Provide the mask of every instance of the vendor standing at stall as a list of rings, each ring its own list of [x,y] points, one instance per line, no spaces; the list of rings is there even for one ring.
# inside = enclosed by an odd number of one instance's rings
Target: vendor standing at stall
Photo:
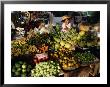
[[[67,32],[72,26],[71,21],[69,20],[72,18],[66,15],[62,17],[62,23],[63,21],[62,26],[62,30],[60,31],[64,32]]]

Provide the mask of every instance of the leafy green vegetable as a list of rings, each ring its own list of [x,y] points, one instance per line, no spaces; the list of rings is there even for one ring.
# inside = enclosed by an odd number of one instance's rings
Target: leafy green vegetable
[[[94,61],[95,57],[94,55],[89,52],[86,52],[82,53],[78,52],[75,54],[75,58],[76,57],[82,62],[90,62]]]

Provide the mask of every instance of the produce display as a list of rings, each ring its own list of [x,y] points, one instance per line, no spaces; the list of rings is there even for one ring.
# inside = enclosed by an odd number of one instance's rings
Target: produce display
[[[37,63],[35,67],[32,71],[31,69],[31,76],[34,77],[54,77],[59,75],[60,71],[60,67],[58,63],[53,61],[49,61],[47,62],[42,62],[38,64]]]
[[[15,29],[13,29],[14,27],[12,27],[12,31],[11,50],[11,57],[12,63],[14,60],[14,65],[13,63],[11,68],[12,76],[13,77],[59,77],[61,73],[69,72],[77,70],[81,68],[82,68],[81,64],[87,64],[94,63],[94,60],[97,58],[101,56],[99,56],[100,54],[100,37],[98,37],[97,33],[95,30],[89,29],[89,27],[87,25],[86,28],[82,26],[83,29],[79,29],[81,28],[77,25],[70,28],[65,32],[62,31],[62,27],[60,23],[56,23],[56,25],[53,25],[52,22],[52,16],[48,16],[48,15],[45,17],[51,17],[49,18],[41,18],[43,15],[39,17],[37,14],[37,12],[27,12],[33,17],[27,17],[31,19],[26,19],[21,20],[20,21],[22,12],[17,13],[19,14],[14,15],[16,12],[11,16],[15,15],[14,16],[12,19],[14,25],[15,22]],[[22,35],[23,36],[20,36],[22,32],[20,32],[20,30],[15,31],[16,29],[20,29],[24,31]],[[93,24],[89,24],[90,25],[92,29]],[[18,22],[23,22],[23,21],[24,20],[24,24]],[[49,12],[43,12],[46,14]],[[19,19],[19,20],[17,23],[16,21]],[[44,33],[41,33],[41,29],[42,31]],[[88,50],[83,50],[86,48]],[[22,17],[24,16],[26,15],[22,15]],[[44,31],[48,31],[48,33],[46,32]],[[20,33],[19,35],[18,37],[18,33]],[[47,21],[47,23],[44,22]],[[25,13],[24,11],[23,14]],[[18,19],[16,18],[19,17]]]
[[[63,69],[66,70],[73,70],[77,68],[79,68],[80,65],[79,64],[77,61],[77,59],[76,61],[74,57],[70,58],[66,57],[63,57],[63,59],[60,59],[60,64],[61,64]]]
[[[31,53],[29,54],[34,53],[35,53],[39,51],[36,47],[35,45],[28,45],[26,41],[26,38],[20,38],[22,39],[13,40],[11,43],[12,48],[11,46],[11,53],[12,51],[11,55],[14,56],[16,56],[28,54]]]
[[[94,46],[98,46],[98,44],[97,41],[98,43],[97,38],[98,40],[96,33],[94,31],[94,33],[90,31],[86,32],[82,31],[80,31],[78,37],[77,36],[78,44],[79,46],[83,48],[84,46],[86,48]]]
[[[95,56],[89,52],[85,52],[83,53],[77,52],[75,55],[75,57],[77,57],[81,63],[89,63],[94,61],[95,60]]]
[[[12,67],[12,71],[11,69],[12,75],[12,76],[17,77],[23,77],[30,76],[30,72],[31,74],[30,70],[32,69],[32,66],[27,64],[28,63],[21,61],[16,62]]]
[[[59,50],[63,48],[66,50],[75,50],[75,46],[77,45],[77,37],[78,33],[76,32],[74,28],[70,29],[68,32],[64,33],[66,32],[60,32],[60,33],[59,37],[58,35],[54,37],[53,36],[54,39],[54,43],[56,51],[58,49]]]

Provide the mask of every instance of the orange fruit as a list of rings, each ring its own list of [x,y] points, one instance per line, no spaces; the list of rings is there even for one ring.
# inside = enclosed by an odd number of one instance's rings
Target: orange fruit
[[[65,68],[69,67],[65,64],[62,66]]]
[[[68,63],[68,66],[71,67],[73,65],[70,63]]]

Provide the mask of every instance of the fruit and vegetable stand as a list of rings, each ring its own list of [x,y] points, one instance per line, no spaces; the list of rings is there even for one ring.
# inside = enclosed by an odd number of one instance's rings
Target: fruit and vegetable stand
[[[35,32],[32,28],[28,31],[25,32],[27,33],[23,36],[17,39],[12,39],[11,44],[11,72],[13,77],[85,77],[96,76],[100,76],[100,57],[94,54],[97,53],[99,56],[100,54],[100,49],[99,38],[97,35],[96,31],[94,31],[94,32],[90,30],[86,31],[81,31],[77,32],[75,26],[73,29],[73,27],[66,32],[61,32],[61,28],[59,24],[55,24],[57,25],[53,27],[52,26],[47,28],[51,28],[49,33],[45,33],[41,34],[39,32]],[[19,27],[18,31],[20,29]]]

